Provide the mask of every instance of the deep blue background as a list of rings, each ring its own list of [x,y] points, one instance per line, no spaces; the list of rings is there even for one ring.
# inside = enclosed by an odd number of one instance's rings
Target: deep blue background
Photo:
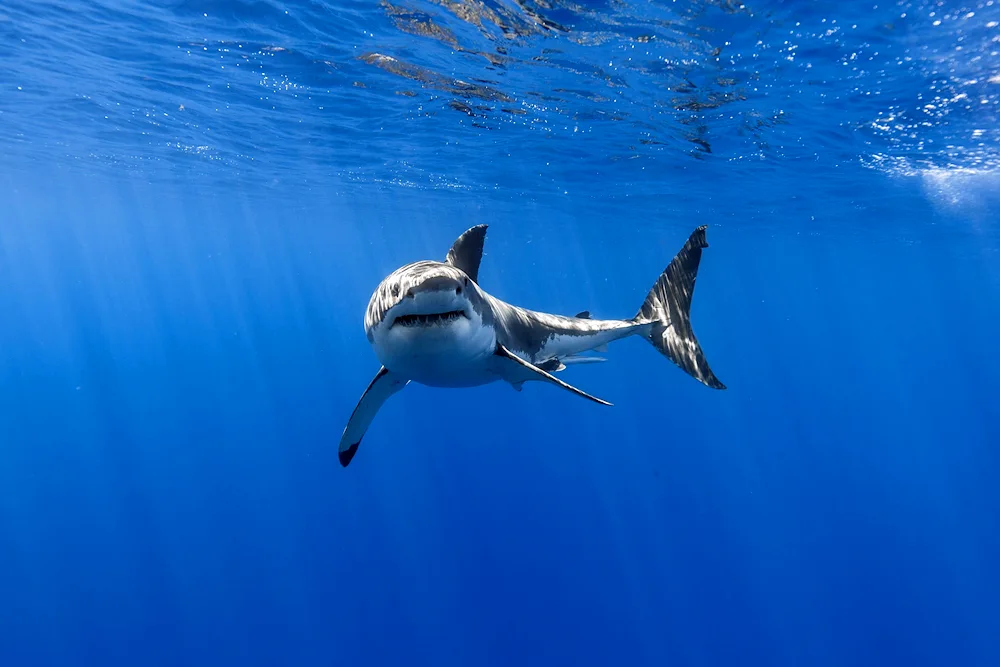
[[[111,3],[83,6],[15,3],[0,20],[12,34],[57,29],[94,59],[60,61],[58,52],[3,51],[21,88],[45,88],[47,99],[3,101],[0,230],[0,665],[879,665],[1000,665],[1000,352],[1000,235],[994,127],[978,106],[921,131],[971,138],[961,150],[904,151],[903,132],[878,145],[843,144],[867,102],[803,105],[751,151],[723,119],[703,119],[717,151],[695,157],[675,144],[619,162],[627,130],[599,119],[588,140],[547,136],[528,124],[477,128],[432,94],[399,103],[440,109],[391,136],[369,134],[389,108],[347,97],[369,89],[348,83],[318,92],[303,65],[303,94],[328,95],[324,117],[241,108],[236,90],[215,137],[193,121],[172,129],[142,124],[142,95],[208,102],[171,86],[205,76],[147,56],[148,84],[129,78],[128,41],[185,43],[200,5],[151,3],[162,23]],[[360,325],[368,297],[385,273],[416,258],[442,258],[457,234],[482,221],[491,224],[479,282],[499,298],[546,311],[628,317],[695,225],[710,225],[693,308],[693,325],[726,392],[701,387],[638,339],[615,344],[606,364],[570,368],[564,379],[616,404],[605,409],[548,386],[438,390],[413,385],[387,403],[350,468],[339,468],[334,450],[345,421],[378,366]],[[308,49],[315,32],[328,50],[350,51],[355,28],[432,62],[418,35],[395,31],[381,8],[289,4],[291,14],[315,12],[305,23],[285,26],[268,18],[280,5],[205,4],[223,19],[203,32],[271,31],[274,42]],[[128,136],[99,129],[102,113],[70,103],[73,67],[105,72],[93,95],[134,99]],[[828,25],[799,6],[777,3],[722,34],[747,44],[761,20],[814,21],[815,50]],[[912,67],[873,90],[918,109],[926,99]],[[186,132],[216,153],[200,163],[169,145]],[[809,75],[848,90],[835,61]],[[330,145],[313,141],[325,122],[354,117],[362,124],[330,128]],[[877,49],[926,51],[933,43],[877,43]],[[252,142],[253,161],[239,163],[240,142]],[[766,106],[750,83],[745,104]],[[852,21],[865,12],[849,3],[840,9]],[[507,73],[532,82],[522,62]],[[843,154],[803,149],[828,142]],[[996,112],[993,83],[982,106]]]

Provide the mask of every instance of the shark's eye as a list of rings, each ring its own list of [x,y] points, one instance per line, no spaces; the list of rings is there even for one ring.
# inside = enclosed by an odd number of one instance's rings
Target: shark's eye
[[[455,291],[456,295],[460,295],[462,292],[462,286],[457,286],[455,289]]]

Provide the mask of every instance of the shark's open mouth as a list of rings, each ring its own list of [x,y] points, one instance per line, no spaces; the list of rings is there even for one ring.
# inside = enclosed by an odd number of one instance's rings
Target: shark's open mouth
[[[430,326],[440,324],[446,324],[467,316],[463,310],[455,310],[442,313],[432,314],[417,314],[403,315],[396,318],[393,322],[392,326],[400,325],[405,327],[420,326]]]

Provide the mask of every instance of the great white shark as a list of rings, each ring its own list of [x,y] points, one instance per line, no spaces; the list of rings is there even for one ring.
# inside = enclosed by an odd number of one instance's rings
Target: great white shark
[[[706,226],[697,227],[658,279],[633,318],[618,320],[593,320],[587,311],[569,317],[533,311],[506,303],[483,290],[477,283],[487,228],[484,224],[467,229],[454,243],[444,261],[422,260],[404,266],[389,274],[372,293],[363,322],[368,340],[382,366],[363,393],[342,434],[338,452],[341,465],[346,467],[354,457],[365,433],[385,401],[412,381],[431,387],[470,387],[503,380],[519,391],[527,380],[548,382],[597,403],[612,405],[562,381],[554,375],[570,364],[603,361],[600,357],[582,356],[589,351],[604,351],[608,343],[636,334],[650,342],[653,347],[697,380],[711,388],[725,389],[708,364],[690,323],[691,301],[703,248],[707,248]]]

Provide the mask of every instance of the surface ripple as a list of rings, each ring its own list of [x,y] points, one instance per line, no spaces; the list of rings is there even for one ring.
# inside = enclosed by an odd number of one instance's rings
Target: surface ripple
[[[194,0],[130,3],[108,0],[79,3],[15,0],[0,10],[0,63],[4,68],[0,113],[5,159],[98,171],[125,169],[151,179],[196,175],[210,183],[229,181],[321,187],[359,183],[547,194],[565,192],[582,174],[599,176],[610,192],[659,193],[666,174],[687,174],[686,188],[705,187],[763,168],[793,178],[804,162],[835,167],[859,164],[898,174],[948,171],[994,172],[1000,155],[1000,6],[989,0],[958,6],[936,2],[840,3],[833,8],[812,3],[705,1],[674,2],[483,0],[288,1]]]

